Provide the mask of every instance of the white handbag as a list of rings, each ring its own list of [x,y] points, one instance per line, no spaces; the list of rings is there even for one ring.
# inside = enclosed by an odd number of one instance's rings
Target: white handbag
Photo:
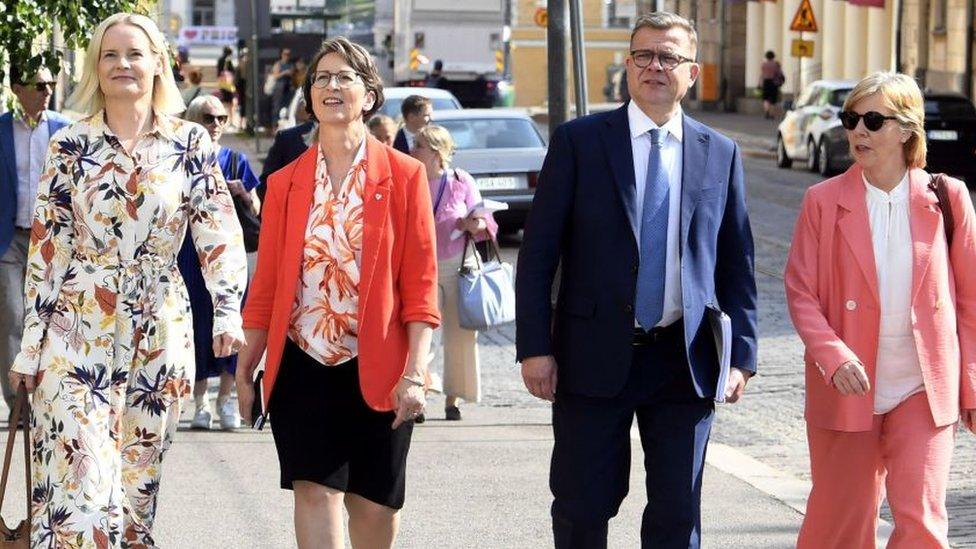
[[[502,262],[497,242],[493,239],[488,242],[489,256],[484,262],[475,247],[470,234],[465,234],[465,247],[459,271],[458,298],[459,320],[461,327],[470,330],[482,330],[515,321],[515,297],[513,269],[510,263]],[[475,262],[468,262],[469,253],[473,253]]]

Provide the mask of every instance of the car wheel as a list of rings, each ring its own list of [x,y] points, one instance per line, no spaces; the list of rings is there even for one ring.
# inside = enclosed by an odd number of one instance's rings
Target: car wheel
[[[818,172],[818,156],[819,152],[817,147],[811,137],[807,144],[807,169],[812,172]]]
[[[821,175],[826,177],[832,175],[833,171],[831,164],[828,142],[825,138],[821,140],[817,149],[818,163],[818,170]]]
[[[776,160],[778,168],[790,168],[792,165],[792,161],[789,157],[785,148],[785,144],[783,141],[782,135],[777,135],[777,145]]]

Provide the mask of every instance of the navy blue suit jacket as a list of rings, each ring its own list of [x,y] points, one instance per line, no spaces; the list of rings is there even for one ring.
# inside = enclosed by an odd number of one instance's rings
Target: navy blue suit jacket
[[[309,121],[297,126],[278,132],[275,136],[263,165],[262,172],[259,178],[260,182],[257,188],[259,197],[263,202],[268,177],[273,173],[289,164],[307,150],[308,146],[305,141],[305,137],[313,128],[314,122]]]
[[[405,154],[410,155],[410,150],[408,141],[403,128],[400,128],[397,133],[394,140],[393,148]]]
[[[639,258],[635,174],[626,104],[619,109],[574,120],[558,127],[552,137],[524,232],[517,268],[517,359],[553,354],[558,364],[558,389],[589,396],[613,397],[625,386],[631,364],[635,296]],[[733,336],[731,365],[754,373],[756,368],[756,289],[754,277],[753,242],[745,203],[744,174],[737,146],[733,141],[685,115],[683,122],[683,166],[680,217],[680,254],[684,333],[691,376],[700,397],[715,396],[719,363],[705,306],[719,307],[731,317]],[[561,277],[555,312],[551,306],[552,283],[561,262]]]
[[[0,257],[5,254],[14,235],[17,210],[17,193],[18,181],[13,129],[13,116],[10,111],[0,116]],[[63,127],[72,123],[72,121],[56,112],[48,110],[46,114],[49,134],[52,138],[55,133]]]

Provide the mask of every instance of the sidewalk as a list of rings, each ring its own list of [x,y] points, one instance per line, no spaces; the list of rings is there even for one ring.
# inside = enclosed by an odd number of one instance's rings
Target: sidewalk
[[[758,158],[775,159],[777,127],[780,121],[776,119],[771,120],[754,115],[696,110],[688,111],[689,115],[732,139],[738,143],[744,156]]]

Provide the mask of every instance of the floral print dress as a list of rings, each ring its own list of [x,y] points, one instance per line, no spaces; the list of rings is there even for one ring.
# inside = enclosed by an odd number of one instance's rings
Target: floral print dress
[[[98,114],[62,130],[53,136],[39,190],[27,267],[25,330],[21,350],[11,370],[39,376],[32,402],[33,482],[31,547],[60,548],[153,547],[152,531],[163,456],[178,425],[182,397],[190,393],[194,372],[193,333],[187,293],[176,265],[177,253],[189,228],[215,308],[214,334],[227,333],[243,339],[239,305],[246,282],[246,260],[240,228],[209,137],[201,126],[156,113],[153,130],[139,137],[130,155]]]

